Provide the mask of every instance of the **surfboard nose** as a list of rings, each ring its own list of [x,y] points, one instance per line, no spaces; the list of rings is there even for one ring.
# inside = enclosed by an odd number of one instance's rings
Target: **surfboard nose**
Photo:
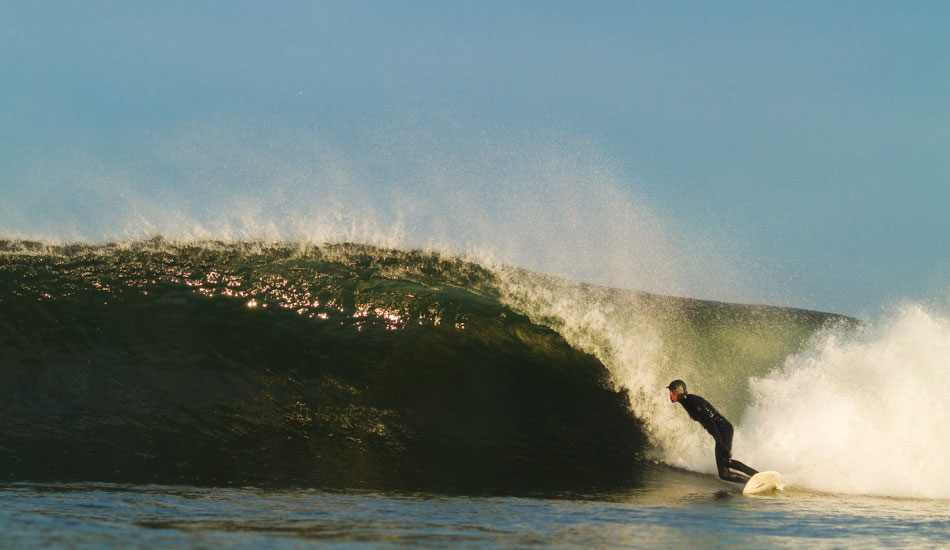
[[[777,488],[780,490],[784,489],[784,485],[780,485],[781,481],[781,473],[774,471],[767,471],[758,473],[751,477],[747,482],[742,491],[742,494],[755,494],[760,493]]]

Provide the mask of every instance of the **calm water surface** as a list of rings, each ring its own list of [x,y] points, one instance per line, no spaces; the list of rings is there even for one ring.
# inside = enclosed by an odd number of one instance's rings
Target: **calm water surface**
[[[11,484],[0,487],[0,529],[3,547],[140,548],[295,548],[312,547],[363,548],[421,547],[510,548],[546,547],[647,548],[687,545],[700,548],[864,548],[869,547],[950,548],[950,507],[946,501],[892,499],[818,494],[792,490],[759,497],[744,497],[732,487],[706,476],[667,472],[644,482],[642,486],[619,491],[503,496],[494,495],[471,496],[397,492],[330,492],[315,490],[268,490],[98,484]]]

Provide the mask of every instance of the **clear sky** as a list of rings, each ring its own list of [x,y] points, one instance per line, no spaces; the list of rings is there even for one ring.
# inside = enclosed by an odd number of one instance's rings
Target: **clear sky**
[[[520,234],[559,232],[561,247],[620,249],[642,244],[641,262],[666,266],[647,278],[612,277],[613,264],[575,249],[579,269],[563,267],[570,250],[525,265],[592,281],[719,299],[765,302],[865,315],[896,300],[945,298],[950,288],[950,6],[948,2],[234,2],[20,2],[0,1],[0,234],[97,240],[191,223],[240,200],[267,203],[238,215],[281,228],[286,216],[313,217],[299,203],[329,201],[308,177],[350,189],[331,198],[350,226],[403,198],[399,212],[386,214],[408,228],[462,226],[450,237],[474,248],[499,246],[506,233],[482,228],[503,225]],[[430,224],[433,217],[462,215],[476,211],[477,222]],[[515,201],[536,221],[520,227]],[[664,272],[690,273],[666,288]],[[674,261],[656,252],[668,245],[680,249]],[[595,229],[601,209],[611,232]],[[537,238],[532,247],[556,246]],[[290,179],[271,177],[281,167]],[[590,196],[591,211],[577,209]],[[550,216],[568,221],[549,227]],[[534,203],[543,194],[561,197]]]

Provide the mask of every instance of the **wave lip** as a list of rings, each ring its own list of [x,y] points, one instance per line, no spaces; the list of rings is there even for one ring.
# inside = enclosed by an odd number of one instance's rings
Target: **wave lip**
[[[252,243],[169,243],[156,239],[145,242],[100,246],[0,241],[0,352],[4,359],[4,382],[0,387],[0,468],[8,480],[362,486],[554,483],[566,472],[596,474],[630,470],[631,459],[643,450],[644,436],[624,391],[614,388],[608,370],[592,356],[572,348],[561,336],[500,303],[495,275],[476,265],[427,253],[387,250],[355,244],[309,247]]]

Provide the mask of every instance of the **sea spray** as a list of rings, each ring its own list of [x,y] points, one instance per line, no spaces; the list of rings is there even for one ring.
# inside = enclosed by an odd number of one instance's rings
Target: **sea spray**
[[[417,248],[465,257],[483,264],[505,264],[578,280],[668,294],[718,296],[728,300],[777,295],[756,287],[758,269],[739,258],[723,258],[707,227],[703,235],[691,235],[639,189],[639,184],[587,140],[542,129],[513,130],[486,124],[432,128],[411,120],[392,127],[367,128],[352,141],[339,141],[329,129],[287,126],[270,121],[235,118],[202,120],[157,130],[110,148],[82,140],[41,156],[18,158],[0,189],[0,238],[100,244],[117,241],[139,241],[159,234],[168,241],[257,241],[314,244],[355,242],[405,250]]]
[[[881,319],[855,327],[833,326],[818,334],[806,351],[792,356],[781,367],[749,382],[755,400],[742,419],[735,451],[756,464],[788,473],[793,484],[823,491],[910,497],[950,498],[950,403],[950,318],[945,311],[935,311],[918,304],[905,304]]]

